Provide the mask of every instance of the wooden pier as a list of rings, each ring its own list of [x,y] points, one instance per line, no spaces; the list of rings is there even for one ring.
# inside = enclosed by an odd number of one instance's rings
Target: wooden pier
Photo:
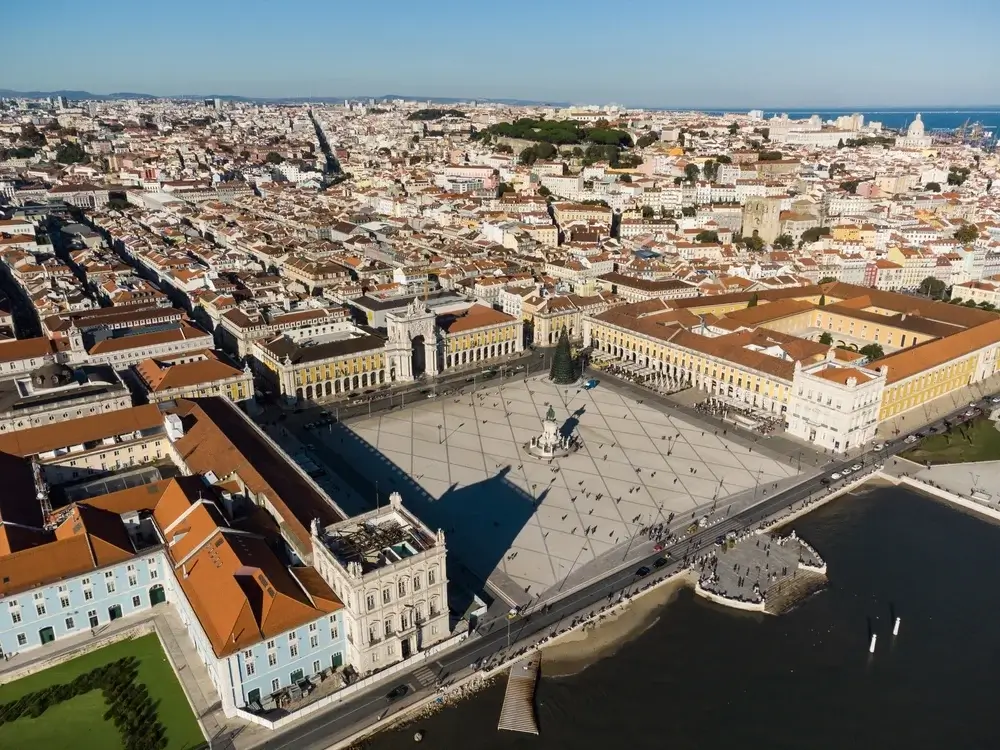
[[[539,731],[534,706],[534,697],[539,672],[540,656],[537,652],[513,664],[510,670],[504,701],[497,729],[529,733],[537,735]]]

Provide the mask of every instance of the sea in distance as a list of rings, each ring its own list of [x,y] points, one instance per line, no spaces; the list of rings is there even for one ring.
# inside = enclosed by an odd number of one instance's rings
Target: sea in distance
[[[790,525],[823,555],[829,567],[829,585],[780,617],[743,613],[706,602],[687,590],[656,611],[645,627],[611,654],[560,678],[543,675],[536,694],[540,737],[496,730],[506,682],[498,682],[469,699],[406,727],[378,735],[363,745],[372,750],[413,748],[416,727],[426,732],[421,747],[452,750],[471,746],[479,750],[634,750],[752,748],[824,750],[906,748],[910,750],[974,750],[998,747],[994,700],[1000,692],[1000,658],[995,629],[1000,610],[997,560],[1000,526],[907,490],[885,487],[841,497]],[[891,610],[902,619],[899,635],[893,638]],[[875,654],[868,654],[870,631],[878,635]]]
[[[866,123],[880,121],[885,128],[896,130],[905,130],[919,111],[927,131],[952,131],[966,123],[980,122],[985,128],[996,132],[1000,125],[1000,106],[976,108],[937,108],[915,109],[910,108],[854,109],[850,108],[809,110],[805,109],[764,110],[765,119],[785,112],[791,119],[805,119],[815,114],[820,116],[825,121],[857,112],[864,115]],[[727,112],[743,112],[747,110],[715,110],[707,114],[723,115]]]

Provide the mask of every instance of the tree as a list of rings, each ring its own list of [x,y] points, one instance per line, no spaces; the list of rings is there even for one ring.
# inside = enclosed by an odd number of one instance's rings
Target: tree
[[[775,247],[786,249],[791,249],[794,245],[794,240],[789,234],[781,234],[776,238],[772,244]]]
[[[877,360],[884,356],[884,351],[882,346],[877,343],[872,343],[862,347],[859,351],[859,353],[867,357],[869,361]]]
[[[519,158],[521,164],[530,166],[536,161],[537,155],[533,147],[525,147],[520,154]]]
[[[823,284],[832,283],[837,281],[836,277],[829,276],[825,276],[819,280],[818,284],[822,285]]]
[[[86,153],[80,145],[75,143],[65,143],[59,147],[56,153],[56,159],[58,163],[66,164],[81,163],[87,161],[88,158]]]
[[[678,176],[674,178],[673,183],[676,186],[680,186],[683,181],[683,177]]]
[[[937,299],[941,299],[944,295],[946,284],[938,278],[932,276],[928,276],[919,284],[918,291],[922,294]]]
[[[729,125],[728,130],[729,134],[735,136],[739,131],[739,124],[734,121]]]
[[[840,183],[840,189],[844,190],[851,194],[855,194],[858,186],[860,184],[858,180],[849,180]]]
[[[645,219],[650,219],[654,218],[654,209],[650,206],[643,206],[641,210],[642,216]]]
[[[498,188],[498,193],[501,197],[505,193],[509,192],[513,193],[515,191],[513,187],[507,183],[501,181]]]
[[[267,153],[265,160],[266,163],[275,164],[279,164],[284,161],[284,157],[278,153],[272,151]]]
[[[685,173],[685,177],[689,183],[693,183],[697,180],[700,173],[700,169],[696,164],[688,163],[685,167],[684,171]]]
[[[511,155],[513,154],[513,149],[510,145],[503,143],[496,145],[495,150],[497,153]]]
[[[640,148],[646,148],[659,140],[658,134],[654,132],[649,132],[640,137],[636,142],[636,146]]]
[[[936,182],[928,182],[925,186],[924,190],[931,192],[941,192],[941,187],[940,183]]]
[[[660,210],[660,217],[666,219],[664,218],[668,218],[668,212],[666,207],[661,205]]]
[[[551,196],[551,190],[542,184],[537,190],[538,194],[544,197],[548,197]]]
[[[814,227],[807,229],[802,233],[801,238],[803,242],[817,242],[822,236],[826,236],[830,234],[830,229],[827,227]]]
[[[719,240],[718,233],[715,231],[704,230],[695,235],[695,242],[709,244],[717,244]]]
[[[707,181],[714,181],[718,168],[714,161],[710,160],[706,160],[702,167],[702,174]]]
[[[967,223],[960,227],[954,234],[955,239],[964,244],[970,244],[976,240],[979,236],[978,229],[972,224]]]
[[[619,181],[623,183],[631,183],[632,179],[630,175],[626,174],[623,174],[619,176]]]
[[[582,148],[576,145],[572,150],[573,157],[577,158],[581,158],[584,156],[584,152]]]
[[[949,168],[949,172],[947,178],[947,184],[955,186],[961,186],[967,179],[970,173],[970,169],[962,167],[957,167],[953,166]]]
[[[572,356],[568,335],[564,326],[560,333],[550,370],[550,378],[556,385],[567,385],[573,383],[576,379],[576,364]]]
[[[748,302],[747,306],[748,308],[757,306],[759,300],[757,292],[754,292]]]
[[[838,140],[837,148],[840,149],[844,148],[845,144],[844,145],[844,141],[842,138]]]
[[[826,299],[825,294],[822,294],[819,301],[819,306],[825,306],[826,304]]]
[[[765,244],[763,239],[755,232],[753,235],[743,238],[743,242],[748,249],[753,252],[760,252],[763,248]]]
[[[823,332],[819,338],[819,343],[829,346],[833,344],[833,339],[832,335],[828,332]]]

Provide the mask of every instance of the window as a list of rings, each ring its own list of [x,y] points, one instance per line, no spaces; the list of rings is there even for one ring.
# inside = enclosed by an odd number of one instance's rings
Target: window
[[[139,608],[141,605],[141,600],[140,596],[133,596],[132,598],[132,602],[133,608]]]
[[[13,600],[8,602],[9,609],[13,625],[21,622],[21,615],[18,600]]]
[[[406,597],[406,583],[405,579],[400,579],[398,582],[398,597]]]
[[[18,646],[27,646],[27,636],[23,633],[18,633],[17,636],[17,642]]]
[[[374,610],[376,606],[376,601],[374,593],[367,593],[366,600],[367,610],[370,611]]]
[[[318,659],[312,662],[312,674],[318,674],[322,670],[321,663]]]
[[[273,639],[266,641],[266,648],[269,650],[273,650],[275,647],[275,641]]]
[[[386,619],[384,622],[384,632],[387,637],[393,635],[393,624],[391,619]]]
[[[114,593],[116,589],[114,577],[114,571],[106,571],[105,575],[107,591],[109,593]]]
[[[289,652],[291,658],[296,658],[298,655],[298,642],[292,642],[289,646]]]
[[[310,623],[308,627],[309,632],[313,633],[317,632],[318,628],[317,623]]]
[[[401,630],[405,631],[409,628],[410,624],[410,616],[408,611],[403,611],[400,616]]]
[[[330,634],[331,640],[336,641],[339,636],[339,630],[337,625],[331,626]]]
[[[129,564],[127,568],[128,578],[128,586],[133,587],[137,585],[138,579],[135,564]]]
[[[293,642],[297,640],[297,632],[293,631],[288,634],[288,638],[289,642]]]
[[[379,639],[379,635],[378,626],[376,623],[372,623],[369,627],[369,643],[376,643]]]
[[[314,649],[318,647],[318,635],[312,635],[309,642],[311,647],[309,648]]]
[[[435,585],[436,581],[437,573],[437,568],[430,568],[427,575],[428,585],[431,586]]]
[[[271,689],[272,693],[278,691],[280,687],[280,681],[277,677],[271,680]]]
[[[421,590],[421,579],[419,575],[415,575],[412,580],[412,588],[414,592]]]
[[[255,663],[252,650],[247,649],[243,653],[243,657],[247,676],[253,676],[255,673]]]
[[[274,667],[277,663],[277,654],[273,651],[268,651],[268,667]]]
[[[382,590],[382,596],[383,604],[389,604],[391,601],[391,591],[388,587]]]
[[[377,652],[373,652],[371,658],[373,663],[377,663],[379,660],[379,655]]]
[[[44,592],[36,592],[33,597],[35,602],[36,611],[38,616],[44,616],[46,613],[46,608],[45,603]]]

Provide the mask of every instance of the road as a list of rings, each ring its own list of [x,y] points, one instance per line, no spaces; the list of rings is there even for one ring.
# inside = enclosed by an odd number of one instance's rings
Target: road
[[[862,455],[830,462],[822,475],[815,475],[732,516],[671,543],[661,552],[654,551],[652,541],[636,546],[641,555],[599,580],[565,596],[555,603],[510,621],[505,616],[482,622],[467,642],[435,659],[420,663],[411,671],[389,676],[384,682],[330,710],[305,720],[261,746],[270,750],[321,749],[347,737],[360,729],[433,694],[436,685],[422,683],[416,673],[427,675],[428,668],[438,680],[456,681],[472,673],[475,667],[487,660],[498,661],[572,623],[572,619],[594,613],[601,607],[644,586],[682,571],[691,560],[715,548],[717,538],[732,531],[738,534],[756,526],[811,497],[830,492],[849,479],[830,480],[830,476],[859,463],[867,468],[885,461],[910,446],[901,439],[896,439]],[[946,427],[945,420],[955,423],[970,406],[964,406],[923,429],[936,432]],[[668,563],[645,577],[639,577],[636,572],[640,566],[651,567],[660,556],[668,557]],[[409,689],[405,698],[390,703],[385,694],[404,683]],[[672,531],[678,532],[691,521],[678,522]],[[976,405],[985,410],[990,407],[986,400]]]

